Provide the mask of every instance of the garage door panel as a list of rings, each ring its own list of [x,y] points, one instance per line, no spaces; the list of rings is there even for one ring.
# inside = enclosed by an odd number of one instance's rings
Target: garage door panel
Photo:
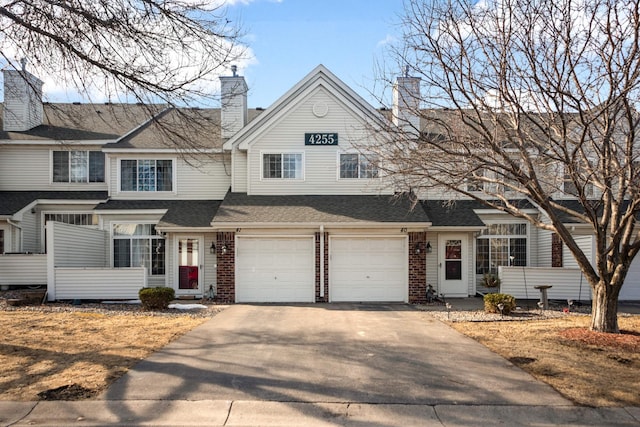
[[[301,238],[238,238],[238,246],[236,262],[236,302],[315,302],[315,247],[313,238],[309,237]]]
[[[406,238],[352,237],[333,237],[330,243],[330,295],[331,301],[366,301],[371,302],[406,301],[407,297],[408,280]]]

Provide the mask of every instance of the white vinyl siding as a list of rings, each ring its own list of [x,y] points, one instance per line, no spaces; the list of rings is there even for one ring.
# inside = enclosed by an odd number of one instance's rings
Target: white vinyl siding
[[[249,171],[248,192],[253,195],[311,194],[336,195],[365,194],[391,194],[394,189],[385,187],[379,179],[339,179],[338,153],[354,150],[354,145],[365,144],[368,136],[363,120],[323,88],[319,88],[299,102],[293,110],[260,133],[253,136],[254,140],[248,152],[247,165]],[[304,151],[304,180],[279,180],[262,178],[262,153],[295,152]],[[305,146],[304,134],[309,132],[338,133],[339,146],[324,145]],[[328,111],[324,117],[316,117],[313,113],[313,105],[323,103],[327,105]]]
[[[52,151],[60,147],[44,146],[0,146],[0,191],[107,191],[107,184],[103,182],[90,182],[81,184],[68,182],[53,182],[52,163]],[[100,147],[73,147],[78,150],[98,150]]]
[[[43,285],[47,283],[47,264],[46,255],[30,255],[16,254],[14,255],[0,255],[0,270],[3,274],[0,274],[0,285]]]
[[[111,269],[107,268],[69,268],[61,267],[55,269],[55,299],[59,300],[70,299],[128,300],[138,299],[138,293],[141,288],[145,287],[146,283],[145,270],[141,268]],[[91,281],[87,281],[87,277],[91,277]]]
[[[120,160],[125,158],[130,159],[132,157],[110,157],[110,180],[111,196],[115,199],[183,199],[206,200],[222,200],[231,186],[231,172],[230,157],[217,155],[212,157],[203,156],[204,160],[176,158],[174,162],[174,183],[172,192],[119,192],[120,186],[118,181]],[[154,159],[165,160],[175,158],[169,155],[153,155]]]
[[[50,222],[46,227],[53,226],[55,235],[54,244],[54,248],[55,266],[74,267],[107,267],[107,259],[105,255],[105,249],[107,245],[107,233],[102,230],[80,226],[54,222]]]
[[[233,175],[232,192],[247,192],[247,153],[244,151],[234,150],[232,154],[233,164]]]

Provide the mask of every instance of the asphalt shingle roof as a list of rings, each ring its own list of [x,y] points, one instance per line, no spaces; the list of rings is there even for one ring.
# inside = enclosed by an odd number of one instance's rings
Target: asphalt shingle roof
[[[158,227],[210,227],[210,224],[221,203],[221,200],[110,200],[95,207],[98,210],[159,210],[166,209],[167,211],[163,216],[158,224]]]
[[[249,196],[245,193],[228,193],[221,205],[214,219],[214,225],[229,223],[337,223],[380,222],[398,223],[429,222],[429,218],[419,203],[415,207],[407,197],[364,195],[293,195],[271,196]]]
[[[469,226],[473,227],[486,225],[474,211],[480,209],[491,209],[479,201],[475,200],[425,200],[421,202],[425,210],[432,221],[432,226],[437,227]],[[523,200],[509,201],[523,209],[531,209],[535,208],[529,201],[522,199]]]
[[[107,192],[103,191],[0,191],[0,215],[12,215],[19,211],[31,203],[36,200],[106,200],[108,197]]]
[[[44,114],[43,124],[25,132],[13,132],[2,131],[2,111],[3,105],[0,104],[0,139],[13,140],[50,140],[54,141],[75,140],[113,140],[126,134],[142,124],[164,107],[157,105],[127,104],[80,104],[54,103],[56,104],[43,104]]]

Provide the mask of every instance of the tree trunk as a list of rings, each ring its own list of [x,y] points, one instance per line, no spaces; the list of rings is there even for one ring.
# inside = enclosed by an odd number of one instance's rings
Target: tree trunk
[[[601,280],[597,285],[594,291],[594,297],[592,301],[592,313],[590,329],[594,331],[612,333],[619,333],[617,314],[618,308],[618,297],[617,293],[613,291],[609,285]]]

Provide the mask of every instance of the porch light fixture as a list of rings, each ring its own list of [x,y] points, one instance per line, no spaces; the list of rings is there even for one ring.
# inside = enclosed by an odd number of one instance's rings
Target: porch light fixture
[[[415,245],[414,250],[416,254],[419,254],[424,251],[426,253],[430,253],[432,252],[432,248],[430,242],[426,242],[426,246],[424,242],[417,242]]]
[[[212,242],[210,248],[209,247],[210,253],[210,254],[215,255],[216,251],[216,249],[215,242]]]
[[[228,247],[227,244],[223,244],[221,247],[221,253],[222,255],[226,255],[228,251]]]

